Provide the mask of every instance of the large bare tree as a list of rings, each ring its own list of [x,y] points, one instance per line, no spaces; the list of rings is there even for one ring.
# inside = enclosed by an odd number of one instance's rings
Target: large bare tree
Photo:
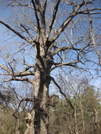
[[[33,109],[31,113],[28,113],[27,118],[26,116],[27,128],[25,134],[48,134],[49,119],[48,114],[48,109],[49,87],[51,80],[59,89],[62,92],[59,85],[53,77],[52,75],[54,70],[60,67],[64,67],[64,69],[71,67],[84,70],[89,72],[92,66],[93,71],[95,69],[99,69],[97,65],[100,65],[100,51],[99,53],[100,45],[100,31],[100,23],[99,25],[101,11],[100,4],[99,0],[28,0],[30,1],[24,0],[9,0],[9,4],[7,3],[10,7],[9,11],[14,10],[13,15],[9,14],[10,17],[7,21],[6,14],[2,15],[3,17],[5,15],[0,21],[1,24],[11,31],[10,34],[18,36],[17,40],[16,42],[16,37],[12,45],[12,49],[7,53],[10,58],[8,58],[5,50],[3,55],[6,55],[6,64],[0,64],[1,71],[1,75],[11,76],[9,81],[26,81],[32,84],[34,93],[33,98]],[[5,42],[7,49],[11,48],[11,43],[7,42],[8,44]],[[16,55],[14,58],[9,56]],[[20,42],[22,44],[19,46]]]

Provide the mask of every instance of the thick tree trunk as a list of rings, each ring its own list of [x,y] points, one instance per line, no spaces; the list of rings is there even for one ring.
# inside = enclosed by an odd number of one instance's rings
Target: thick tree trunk
[[[27,129],[25,133],[26,134],[47,134],[48,132],[48,109],[47,105],[48,93],[48,88],[49,82],[46,81],[48,80],[44,81],[43,75],[42,77],[42,73],[40,77],[40,72],[36,72],[37,77],[36,75],[35,79],[37,79],[33,82],[34,84],[34,106],[31,114],[30,112],[28,118],[26,116]]]
[[[37,59],[36,67],[35,70],[35,74],[33,83],[34,91],[34,103],[33,110],[31,114],[29,114],[30,118],[29,120],[26,116],[26,118],[27,128],[25,134],[48,134],[49,119],[48,118],[48,109],[47,105],[48,97],[48,93],[50,81],[51,79],[50,80],[50,75],[49,71],[51,67],[51,62],[49,61],[52,61],[48,58],[47,57],[43,59],[41,57]]]
[[[47,103],[48,95],[48,91],[49,83],[48,78],[46,78],[48,79],[44,78],[44,74],[39,74],[41,73],[37,72],[37,78],[34,82],[34,86],[35,90],[34,88],[35,92],[34,90],[35,100],[35,107],[34,105],[35,109],[35,120],[34,122],[35,134],[47,134],[48,132],[48,110]]]

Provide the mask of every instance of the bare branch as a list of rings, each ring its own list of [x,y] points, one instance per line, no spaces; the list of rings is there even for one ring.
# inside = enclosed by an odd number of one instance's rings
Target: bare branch
[[[9,75],[12,75],[12,71],[10,70],[6,67],[1,64],[0,63],[0,68],[1,68],[6,71]]]
[[[74,108],[70,100],[62,90],[60,86],[58,84],[52,76],[51,79],[53,82],[58,88],[60,92],[65,98],[66,100],[69,104],[74,111]]]
[[[46,8],[47,4],[47,0],[44,0],[43,5],[43,14],[45,15]]]
[[[24,7],[29,7],[31,9],[35,9],[33,7],[27,4],[23,4],[19,2],[15,2],[18,4],[11,4],[11,7],[17,6]]]
[[[53,11],[52,19],[49,25],[48,37],[46,38],[48,38],[52,29],[53,23],[54,25],[54,20],[55,20],[58,9],[59,5],[61,1],[62,0],[56,0],[56,1]]]
[[[75,62],[62,63],[54,63],[54,65],[57,65],[50,70],[51,71],[57,68],[57,67],[66,66],[71,66],[77,68],[78,68],[76,65],[76,63],[80,62],[78,61],[73,61]]]
[[[70,50],[70,49],[75,50],[81,51],[80,50],[82,49],[76,48],[73,46],[75,45],[81,41],[81,40],[76,42],[70,46],[66,46],[59,48],[57,48],[53,53],[52,51],[52,55],[54,55],[61,51]]]
[[[47,1],[45,0],[43,4],[44,4],[43,7],[41,5],[39,0],[35,0],[34,5],[36,6],[37,12],[38,13],[39,11],[40,19],[40,27],[41,33],[43,37],[44,38],[46,31],[45,18],[45,14]]]
[[[67,26],[71,21],[78,13],[78,10],[83,6],[86,4],[90,4],[91,2],[92,1],[84,3],[86,2],[84,1],[82,1],[82,3],[76,6],[75,9],[70,15],[62,24],[58,30],[57,30],[53,36],[53,37],[50,38],[50,42],[54,42],[65,29]]]
[[[21,26],[26,32],[26,34],[27,32],[30,36],[32,40],[33,35],[30,33],[29,32],[27,28],[22,24],[20,24]]]
[[[0,75],[10,75],[7,73],[0,73]]]
[[[0,23],[7,27],[7,28],[17,35],[21,38],[25,40],[29,43],[31,43],[31,41],[24,36],[22,35],[17,31],[4,22],[0,20]]]
[[[12,71],[8,70],[11,72],[9,73],[0,73],[0,75],[9,75],[15,77],[22,77],[30,75],[34,75],[34,72],[30,71],[26,71],[17,73],[12,73]],[[4,68],[3,69],[6,71]]]
[[[22,12],[23,16],[27,19],[29,24],[33,26],[31,27],[34,27],[34,29],[29,28],[31,29],[29,30],[32,30],[37,33],[38,33],[38,31],[37,27],[33,22],[31,19],[32,18],[30,18]],[[33,36],[34,36],[34,35],[33,34]]]
[[[37,27],[39,33],[40,31],[40,25],[39,18],[37,12],[36,6],[34,0],[32,0],[32,3],[35,11],[35,15],[37,23]]]
[[[6,81],[3,82],[15,81],[24,81],[28,82],[32,84],[33,82],[33,81],[27,78],[14,78],[16,77],[10,79]]]
[[[45,16],[44,11],[42,12],[40,12],[41,25],[41,32],[43,37],[43,39],[46,33],[46,29],[45,20]]]
[[[37,4],[39,11],[41,9],[41,5],[39,0],[35,0],[36,6]]]
[[[35,67],[35,65],[31,65],[25,64],[23,64],[28,66],[21,72],[23,72]]]
[[[32,71],[25,71],[25,70],[21,72],[14,73],[13,68],[11,66],[12,69],[10,70],[6,67],[1,64],[0,63],[0,67],[8,73],[4,73],[6,74],[1,73],[1,75],[9,75],[15,77],[21,77],[30,75],[34,75],[34,72]]]
[[[32,7],[27,4],[22,4],[18,2],[15,3],[17,4],[13,4],[9,5],[12,7],[15,6],[19,6],[24,7],[22,6],[26,7],[30,7],[30,8]]]
[[[14,73],[14,77],[21,77],[30,75],[34,75],[34,72],[32,71],[26,71],[22,72]]]
[[[80,59],[79,57],[81,52],[83,52],[83,50],[84,50],[89,46],[90,46],[89,42],[87,45],[80,49],[80,51],[78,53],[77,57],[78,61],[79,61],[83,64]]]
[[[95,49],[97,56],[98,54],[99,63],[101,66],[101,58],[100,53],[97,48],[96,45],[96,44],[93,32],[92,20],[92,16],[91,18],[90,14],[88,9],[88,14],[90,26],[90,34],[92,41],[92,42],[94,46],[94,50]]]
[[[24,101],[28,102],[29,101],[33,102],[34,100],[30,98],[28,98],[20,97],[23,99],[21,99],[17,108],[13,114],[12,114],[16,119],[16,114],[18,111],[22,102]]]
[[[88,9],[78,12],[78,14],[88,14],[88,12],[89,10],[89,14],[101,14],[101,12],[97,12],[100,10],[101,10],[101,8],[91,8],[93,9]],[[97,11],[95,12],[90,12],[91,11]]]
[[[67,46],[69,47],[65,47],[57,48],[53,53],[52,51],[52,55],[56,55],[58,52],[67,50],[68,48],[68,50],[73,48],[71,47],[73,46]]]

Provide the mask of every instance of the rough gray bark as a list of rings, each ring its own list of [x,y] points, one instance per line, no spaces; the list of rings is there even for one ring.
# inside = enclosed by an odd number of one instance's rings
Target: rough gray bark
[[[34,80],[32,82],[34,90],[34,103],[32,112],[28,114],[29,115],[25,118],[26,120],[26,124],[27,128],[25,132],[25,134],[44,134],[42,133],[47,134],[48,132],[49,121],[48,112],[48,108],[47,104],[48,100],[49,93],[48,95],[49,86],[51,79],[50,74],[50,70],[53,63],[53,60],[48,54],[45,56],[42,51],[42,56],[39,55],[39,52],[37,55],[35,68],[34,75]]]
[[[50,80],[50,77],[49,70],[52,64],[51,65],[51,60],[53,59],[48,59],[48,60],[47,62],[44,58],[43,62],[44,60],[43,64],[42,62],[41,64],[39,59],[36,65],[35,77],[33,82],[34,88],[34,107],[33,111],[35,111],[35,117],[34,122],[35,134],[47,134],[48,130],[49,123],[48,116],[48,109],[47,105],[48,97],[49,96],[48,93],[49,86],[51,78]],[[43,66],[45,67],[42,67]]]

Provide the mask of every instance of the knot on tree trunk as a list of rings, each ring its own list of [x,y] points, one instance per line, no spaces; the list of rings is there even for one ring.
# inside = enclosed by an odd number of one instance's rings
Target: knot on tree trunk
[[[27,128],[29,128],[32,121],[32,117],[31,113],[27,113],[26,118],[25,116],[26,124]]]

